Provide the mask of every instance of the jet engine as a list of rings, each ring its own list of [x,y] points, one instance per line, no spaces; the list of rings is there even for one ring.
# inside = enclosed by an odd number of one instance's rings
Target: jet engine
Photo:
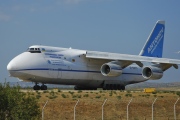
[[[103,75],[105,76],[109,76],[116,77],[121,75],[122,73],[122,67],[119,65],[112,63],[106,63],[102,65],[100,70]]]
[[[149,79],[156,80],[162,78],[163,74],[163,72],[160,68],[154,67],[144,67],[142,71],[142,74],[144,78]]]

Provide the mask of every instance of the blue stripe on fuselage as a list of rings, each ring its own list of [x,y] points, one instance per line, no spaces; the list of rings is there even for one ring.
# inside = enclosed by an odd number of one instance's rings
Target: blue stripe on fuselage
[[[86,70],[75,70],[61,69],[56,69],[42,68],[34,68],[30,69],[26,69],[12,70],[13,71],[25,71],[38,70],[45,70],[58,71],[63,71],[76,72],[83,72],[96,73],[102,73],[100,71],[96,71]],[[121,74],[125,74],[138,75],[143,75],[139,73],[123,73]]]

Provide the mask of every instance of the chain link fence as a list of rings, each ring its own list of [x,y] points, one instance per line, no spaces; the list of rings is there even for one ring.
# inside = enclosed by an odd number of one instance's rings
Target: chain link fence
[[[62,99],[58,101],[52,101],[54,100],[49,101],[43,111],[44,116],[44,120],[70,120],[74,119],[79,120],[103,120],[101,119],[108,120],[127,120],[127,116],[129,120],[169,120],[180,119],[180,102],[177,101],[177,97],[173,97],[170,100],[168,96],[164,97],[158,97],[158,98],[154,103],[155,97],[151,97],[145,96],[147,97],[130,97],[120,98],[114,99],[108,98],[106,102],[105,103],[106,98],[100,97],[102,98],[97,98],[75,99]],[[47,101],[44,101],[39,103],[42,109],[46,102]],[[152,103],[153,105],[153,112],[152,109]],[[74,109],[74,108],[76,104],[76,109]],[[153,119],[152,116],[152,111],[153,113]],[[130,102],[131,98],[133,100]],[[77,105],[77,103],[78,99],[79,101]],[[128,112],[127,109],[127,105],[128,107]],[[102,110],[103,108],[103,112],[102,114]],[[174,110],[175,107],[175,111]]]

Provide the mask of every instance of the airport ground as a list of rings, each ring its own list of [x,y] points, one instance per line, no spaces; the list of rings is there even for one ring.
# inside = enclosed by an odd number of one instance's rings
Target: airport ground
[[[110,91],[112,90],[105,91],[101,90],[93,91],[79,91],[69,90],[51,89],[53,90],[44,91],[22,90],[22,91],[34,96],[38,99],[41,110],[42,109],[47,100],[48,101],[46,106],[44,109],[44,120],[70,120],[74,119],[74,107],[78,100],[79,101],[76,107],[76,120],[102,120],[102,106],[105,100],[108,99],[104,105],[104,117],[103,115],[104,120],[116,120],[118,119],[123,120],[127,120],[127,105],[132,98],[132,102],[129,105],[129,120],[152,120],[152,105],[153,101],[157,98],[156,102],[154,104],[154,120],[165,120],[174,119],[174,104],[179,97],[180,91],[172,91],[163,89],[156,92],[150,93],[144,93],[143,90],[138,90],[116,91]],[[176,118],[180,120],[180,100],[176,105]]]

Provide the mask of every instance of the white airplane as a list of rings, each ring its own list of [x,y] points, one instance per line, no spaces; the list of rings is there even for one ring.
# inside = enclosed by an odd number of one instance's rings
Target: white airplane
[[[150,79],[155,80],[162,78],[164,72],[172,66],[178,69],[178,64],[180,64],[180,60],[164,58],[162,58],[163,43],[164,39],[165,23],[164,21],[157,21],[157,22],[139,55],[133,55],[113,53],[92,51],[72,49],[70,48],[64,48],[36,45],[30,46],[27,51],[17,56],[11,60],[7,66],[10,76],[18,78],[24,81],[31,82],[35,82],[34,90],[46,90],[47,88],[46,84],[54,84],[75,85],[74,90],[89,90],[93,89],[102,88],[105,90],[124,90],[126,85],[136,83],[142,82],[146,81]],[[42,82],[41,86],[37,85]]]

